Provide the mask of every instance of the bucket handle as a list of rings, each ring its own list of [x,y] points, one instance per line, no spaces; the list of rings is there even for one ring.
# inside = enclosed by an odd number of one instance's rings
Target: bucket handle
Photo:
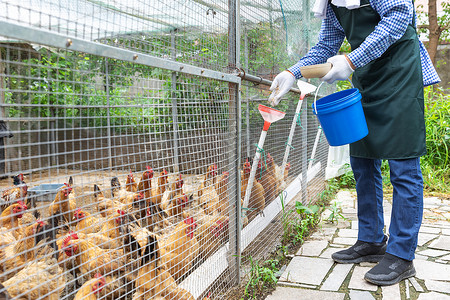
[[[324,82],[325,81],[322,81],[316,90],[314,101],[314,108],[316,115],[318,114],[317,109],[316,103],[318,92],[320,88]],[[350,83],[352,88],[354,88],[354,86],[351,80],[349,79],[351,78],[347,78]]]

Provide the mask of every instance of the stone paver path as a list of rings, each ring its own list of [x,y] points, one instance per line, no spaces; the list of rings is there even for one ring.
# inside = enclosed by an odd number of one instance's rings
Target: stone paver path
[[[363,279],[365,273],[376,264],[371,263],[351,264],[336,264],[331,259],[332,253],[354,244],[357,238],[358,226],[356,212],[356,194],[351,191],[339,191],[334,201],[338,202],[343,209],[343,214],[348,220],[340,220],[338,224],[331,224],[323,221],[319,230],[310,236],[291,261],[280,278],[275,291],[265,299],[267,300],[284,299],[348,299],[352,300],[377,299],[401,300],[450,299],[450,200],[444,200],[434,197],[424,198],[424,219],[419,233],[418,246],[414,263],[417,273],[416,277],[410,278],[390,287],[380,287],[370,284]],[[387,233],[390,219],[391,204],[385,200],[384,205],[386,227]],[[330,212],[325,211],[322,219],[325,221]]]

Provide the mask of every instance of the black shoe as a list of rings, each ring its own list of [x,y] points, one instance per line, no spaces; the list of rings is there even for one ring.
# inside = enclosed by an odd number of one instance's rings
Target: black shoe
[[[332,258],[335,262],[342,263],[349,263],[372,262],[378,262],[382,260],[386,250],[387,242],[387,237],[385,234],[383,241],[380,243],[371,243],[365,242],[358,240],[354,245],[347,249],[343,250],[337,252],[332,254]]]
[[[384,257],[377,266],[374,267],[366,273],[364,279],[369,282],[378,285],[383,286],[396,284],[402,280],[416,275],[416,271],[412,261],[405,260],[390,254],[386,253]]]

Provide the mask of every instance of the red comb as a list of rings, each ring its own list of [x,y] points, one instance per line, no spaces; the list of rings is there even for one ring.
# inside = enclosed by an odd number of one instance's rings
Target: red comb
[[[94,276],[94,278],[102,278],[103,277],[102,274],[98,273],[97,272]]]
[[[81,208],[78,208],[78,210],[77,208],[75,212],[77,213],[81,212]]]
[[[68,232],[70,238],[73,239],[79,239],[79,238],[76,232],[75,232],[71,230],[71,231]]]
[[[17,203],[24,208],[27,209],[27,207],[23,201],[18,201]]]
[[[189,225],[194,224],[195,222],[195,221],[193,217],[189,217],[185,219],[184,222]]]
[[[123,216],[125,215],[125,211],[121,210],[117,210],[117,214],[118,213]]]
[[[46,223],[40,219],[37,219],[36,221],[39,225],[44,226],[46,225]]]
[[[62,243],[63,248],[67,246],[67,245],[70,241],[71,240],[71,236],[70,235],[66,237],[63,239],[63,245]]]

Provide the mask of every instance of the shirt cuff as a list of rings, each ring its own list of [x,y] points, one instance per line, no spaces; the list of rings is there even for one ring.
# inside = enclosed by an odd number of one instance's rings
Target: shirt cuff
[[[294,75],[296,79],[300,79],[302,77],[300,69],[300,67],[303,66],[298,63],[294,65],[287,69],[289,71]]]

